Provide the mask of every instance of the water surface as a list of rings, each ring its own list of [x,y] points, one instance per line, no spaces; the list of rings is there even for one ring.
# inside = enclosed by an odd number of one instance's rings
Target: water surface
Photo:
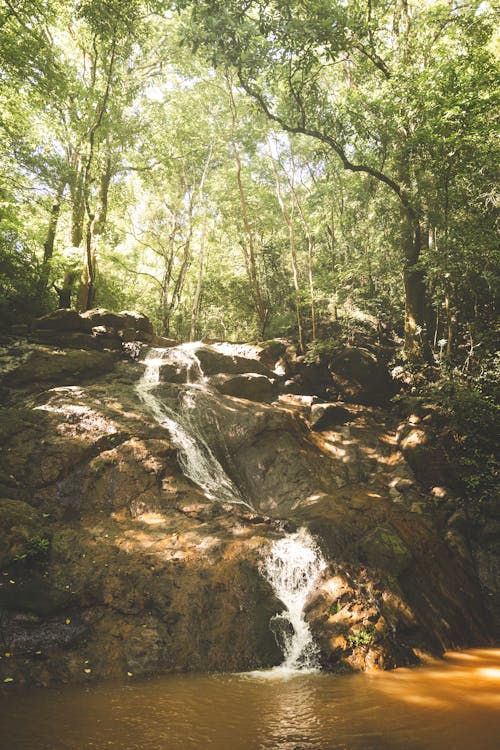
[[[269,675],[172,675],[121,684],[112,683],[15,692],[5,688],[0,695],[0,750],[186,750],[206,748],[216,750],[496,750],[500,736],[500,654],[499,650],[474,650],[446,655],[446,659],[417,669],[401,669],[394,672],[338,676],[318,673],[289,676],[284,672]]]

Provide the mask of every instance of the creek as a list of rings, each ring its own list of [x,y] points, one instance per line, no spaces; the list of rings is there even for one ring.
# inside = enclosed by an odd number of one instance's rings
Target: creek
[[[171,675],[137,681],[132,677],[127,684],[102,683],[90,686],[68,686],[8,694],[1,696],[0,727],[0,750],[178,750],[404,750],[493,750],[497,745],[500,728],[500,650],[471,650],[447,655],[445,659],[419,668],[364,674],[343,675],[298,673],[287,677],[276,673],[273,679],[264,679],[254,674],[196,675]]]
[[[188,344],[168,349],[151,349],[144,361],[145,371],[136,388],[138,395],[159,424],[168,431],[173,444],[178,450],[178,461],[185,475],[201,488],[209,499],[250,506],[244,499],[236,486],[225,471],[198,428],[196,422],[197,397],[207,393],[208,389],[198,360]],[[172,408],[161,398],[155,392],[161,381],[161,373],[164,366],[174,366],[185,369],[187,381],[180,390],[177,397],[177,408]]]

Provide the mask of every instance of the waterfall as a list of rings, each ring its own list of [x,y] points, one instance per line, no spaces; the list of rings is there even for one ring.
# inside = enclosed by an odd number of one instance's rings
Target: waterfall
[[[284,655],[284,661],[276,670],[280,671],[315,670],[319,668],[319,651],[313,640],[310,628],[304,617],[304,607],[319,575],[325,567],[326,563],[313,537],[305,527],[298,531],[287,535],[273,544],[261,562],[261,572],[270,584],[276,596],[285,605],[285,610],[271,619],[270,626]]]
[[[166,349],[155,348],[150,350],[143,362],[145,369],[144,373],[136,388],[138,396],[150,411],[159,424],[168,430],[171,441],[178,451],[178,460],[184,474],[200,487],[210,500],[244,505],[253,511],[253,508],[245,501],[238,489],[225,472],[222,466],[197,428],[195,423],[196,395],[201,391],[205,392],[209,390],[202,373],[199,361],[189,345],[185,345]],[[183,386],[179,394],[179,409],[175,410],[169,407],[154,393],[161,380],[161,368],[167,364],[185,366],[187,374],[187,384]]]

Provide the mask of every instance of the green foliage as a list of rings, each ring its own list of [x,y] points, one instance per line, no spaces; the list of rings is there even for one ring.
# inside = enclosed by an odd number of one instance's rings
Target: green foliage
[[[50,541],[48,538],[36,535],[27,540],[24,551],[14,557],[14,561],[42,561],[47,558],[50,550]]]
[[[0,326],[9,326],[10,324],[27,322],[35,315],[43,313],[44,305],[39,293],[40,271],[39,262],[34,252],[25,245],[21,241],[14,233],[0,233]]]
[[[493,8],[478,0],[456,8],[440,0],[379,3],[366,0],[219,1],[119,0],[49,0],[43,3],[0,4],[2,39],[0,57],[0,312],[6,324],[35,315],[58,301],[54,288],[64,289],[74,304],[86,260],[87,238],[93,254],[94,304],[117,309],[136,307],[150,315],[158,332],[181,338],[200,337],[237,339],[297,335],[297,311],[303,323],[308,362],[329,353],[336,337],[354,344],[384,327],[402,333],[406,309],[402,271],[409,257],[402,240],[400,212],[407,203],[418,222],[420,258],[414,267],[424,275],[430,302],[420,323],[436,342],[435,355],[444,363],[469,363],[471,346],[484,360],[495,347],[495,299],[500,290],[499,259],[496,232],[498,143],[495,138],[496,80]],[[276,193],[276,178],[291,221],[287,226]],[[318,340],[312,343],[313,306]],[[295,243],[295,264],[291,256],[291,232]]]
[[[500,439],[500,403],[490,391],[491,384],[496,380],[496,387],[498,391],[499,374],[497,361],[496,377],[485,378],[483,391],[478,388],[476,383],[457,373],[452,377],[444,378],[430,388],[428,392],[431,397],[440,404],[446,419],[447,428],[444,443],[449,463],[469,498],[476,504],[493,497],[497,490],[500,466],[497,450]]]
[[[367,646],[371,645],[374,641],[376,633],[375,629],[372,625],[368,625],[360,628],[354,632],[350,633],[347,638],[350,647],[355,648],[363,646]]]
[[[338,348],[340,340],[328,338],[326,339],[319,339],[307,345],[306,353],[304,359],[306,363],[312,364],[324,358],[330,358]]]

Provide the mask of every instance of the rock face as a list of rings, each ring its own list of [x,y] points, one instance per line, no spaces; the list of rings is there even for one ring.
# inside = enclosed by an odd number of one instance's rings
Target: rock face
[[[307,606],[307,617],[320,647],[322,665],[332,670],[383,668],[415,662],[421,652],[440,653],[444,647],[486,642],[493,628],[472,566],[442,535],[434,513],[434,499],[421,489],[397,444],[397,435],[371,406],[320,403],[314,395],[283,394],[274,401],[280,381],[271,370],[273,356],[285,357],[283,346],[267,347],[265,359],[205,345],[174,351],[162,363],[159,384],[150,391],[208,447],[254,511],[243,505],[209,501],[198,487],[182,473],[171,433],[156,420],[152,410],[134,390],[145,366],[111,352],[27,343],[1,350],[3,407],[0,416],[0,637],[2,641],[0,680],[11,678],[15,684],[46,684],[174,670],[244,670],[280,664],[281,656],[268,622],[282,607],[259,571],[260,560],[274,540],[304,524],[315,534],[328,564]],[[38,329],[94,338],[93,330],[101,325],[119,332],[117,320],[102,310],[86,317],[61,311]],[[151,333],[143,319],[123,312],[135,330]],[[189,384],[195,368],[199,381]]]

